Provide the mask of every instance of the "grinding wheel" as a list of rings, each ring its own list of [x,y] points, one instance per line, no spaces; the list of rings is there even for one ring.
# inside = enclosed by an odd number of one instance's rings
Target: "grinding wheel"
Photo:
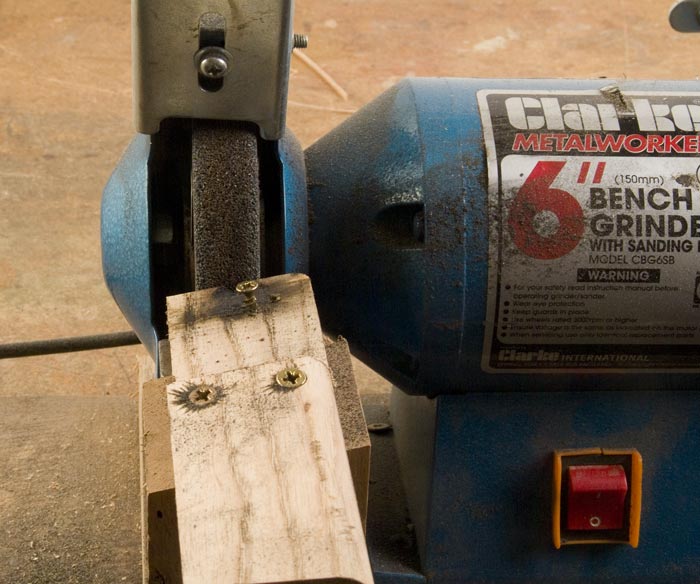
[[[238,282],[260,278],[261,260],[261,192],[257,135],[251,126],[239,123],[209,120],[195,120],[192,129],[191,196],[192,206],[192,236],[195,290],[221,286],[234,287]]]

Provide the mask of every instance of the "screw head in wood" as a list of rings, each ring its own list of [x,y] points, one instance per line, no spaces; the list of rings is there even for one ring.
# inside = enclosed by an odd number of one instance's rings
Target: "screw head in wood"
[[[256,302],[255,293],[259,286],[258,282],[254,280],[247,281],[239,282],[234,289],[237,293],[245,295],[245,303],[250,304]]]
[[[295,389],[305,384],[307,380],[307,375],[300,369],[294,367],[290,368],[286,368],[278,372],[275,378],[276,384],[280,387],[287,389]]]
[[[174,394],[176,403],[189,410],[193,411],[208,407],[215,404],[218,401],[220,393],[217,387],[207,384],[200,384],[188,383],[181,388],[175,391]]]

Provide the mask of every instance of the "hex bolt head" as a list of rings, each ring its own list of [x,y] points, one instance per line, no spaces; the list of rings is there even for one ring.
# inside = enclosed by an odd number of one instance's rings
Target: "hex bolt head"
[[[286,368],[278,372],[275,377],[276,384],[280,387],[286,389],[295,389],[305,384],[307,380],[307,375],[301,370],[292,366],[291,368]]]
[[[195,64],[198,71],[201,75],[209,79],[221,79],[227,75],[229,71],[231,59],[230,53],[221,47],[207,47],[198,51],[195,55]]]

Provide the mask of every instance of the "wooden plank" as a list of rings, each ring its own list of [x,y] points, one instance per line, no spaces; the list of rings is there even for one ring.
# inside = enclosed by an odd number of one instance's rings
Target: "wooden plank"
[[[373,582],[372,577],[324,346],[310,283],[306,276],[292,275],[261,280],[254,309],[241,296],[222,288],[168,298],[172,369],[177,381],[168,386],[168,395],[183,582],[269,584],[277,582]],[[308,376],[306,383],[294,389],[283,389],[275,383],[275,374],[287,367],[298,367]]]
[[[138,376],[139,398],[138,404],[139,454],[140,502],[141,534],[142,564],[142,580],[143,584],[148,584],[149,568],[146,552],[148,543],[147,506],[147,495],[148,491],[146,487],[145,474],[145,450],[143,424],[143,388],[145,384],[152,380],[155,374],[155,368],[151,360],[144,355],[137,357],[138,369]]]
[[[264,279],[256,292],[257,312],[252,315],[243,295],[237,294],[226,288],[216,288],[167,298],[172,375],[179,379],[187,379],[206,374],[215,374],[243,367],[252,367],[269,361],[304,355],[325,361],[326,357],[321,328],[309,279],[305,275],[294,274]]]
[[[166,385],[174,381],[174,377],[154,379],[154,367],[150,357],[144,356],[140,363],[139,424],[141,441],[142,531],[143,584],[162,583],[182,584],[170,437],[170,421],[167,408]],[[346,450],[363,527],[366,527],[367,498],[369,482],[370,454],[370,441],[354,376],[348,345],[343,338],[333,341],[325,338],[326,352],[333,379],[334,391]],[[161,341],[161,372],[169,371],[170,365],[168,341]]]
[[[167,384],[174,382],[174,377],[152,379],[154,369],[152,361],[146,356],[148,363],[140,366],[142,382],[139,397],[140,454],[142,495],[141,499],[143,584],[178,584],[182,583],[178,530],[170,437],[170,423],[167,407]]]
[[[359,510],[363,525],[366,531],[371,451],[371,444],[363,411],[359,392],[356,384],[351,357],[347,341],[340,336],[334,341],[325,338],[327,359],[333,376],[334,390],[339,416]]]
[[[167,377],[172,375],[171,363],[170,346],[168,339],[163,339],[158,342],[158,355],[160,371],[159,377]]]

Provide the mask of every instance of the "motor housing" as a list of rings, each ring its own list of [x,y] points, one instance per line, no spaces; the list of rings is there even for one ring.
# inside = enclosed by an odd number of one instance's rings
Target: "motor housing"
[[[696,82],[631,82],[552,80],[409,79],[390,89],[306,151],[310,210],[311,274],[324,327],[346,336],[358,354],[406,392],[427,395],[498,390],[690,389],[697,386],[700,359],[696,257],[700,248],[700,202],[697,131],[700,127],[700,85]]]

